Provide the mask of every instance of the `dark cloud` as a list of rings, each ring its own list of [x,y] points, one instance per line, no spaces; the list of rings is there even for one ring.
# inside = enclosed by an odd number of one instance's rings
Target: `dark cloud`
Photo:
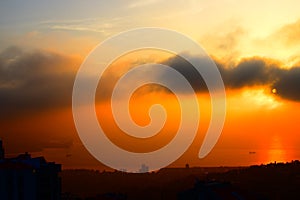
[[[257,57],[242,59],[238,64],[232,67],[227,67],[225,63],[223,63],[216,61],[215,62],[219,70],[224,82],[226,88],[237,89],[245,87],[249,87],[258,86],[267,87],[271,89],[276,88],[280,97],[287,99],[296,101],[300,101],[300,67],[293,67],[289,69],[282,68],[280,63],[269,59]],[[185,76],[188,81],[189,81],[196,92],[200,92],[207,91],[207,88],[203,79],[199,73],[185,60],[182,57],[176,56],[162,63],[175,69]],[[176,80],[171,79],[167,81],[171,84],[176,85],[176,81]],[[164,79],[165,77],[163,73],[160,78]],[[181,85],[177,85],[180,90]]]
[[[54,53],[43,51],[36,51],[26,52],[17,47],[11,47],[0,53],[0,119],[6,119],[24,114],[36,112],[43,110],[52,109],[71,106],[73,84],[77,69],[80,63],[69,57]],[[215,61],[223,78],[226,88],[236,89],[244,87],[261,86],[265,87],[276,88],[280,97],[291,100],[300,101],[300,71],[299,67],[295,67],[288,69],[282,68],[278,62],[259,57],[255,57],[242,60],[233,67],[229,67],[223,62]],[[201,76],[186,60],[179,56],[177,56],[164,61],[163,63],[179,71],[189,81],[196,92],[203,92],[207,91],[207,87]],[[96,91],[107,99],[110,97],[114,84],[120,77],[114,74],[112,79],[109,73],[100,81],[104,86]],[[175,80],[163,73],[155,75],[157,79],[163,79],[180,89],[181,87]],[[146,92],[169,91],[155,85],[149,88]],[[204,58],[202,65],[206,63]],[[185,92],[182,87],[182,92]]]
[[[230,88],[239,88],[249,86],[263,85],[267,85],[277,80],[282,72],[282,69],[278,65],[274,64],[270,64],[268,60],[261,58],[256,57],[252,58],[244,59],[235,66],[230,68],[225,68],[224,65],[219,65],[219,68],[222,74],[222,76],[226,86]]]
[[[75,76],[75,72],[74,68],[76,64],[72,59],[65,56],[44,51],[38,51],[24,52],[17,47],[11,47],[0,53],[0,111],[0,118],[3,119],[8,118],[25,113],[30,113],[38,111],[42,109],[54,108],[71,105],[71,98],[73,83]]]
[[[245,87],[250,86],[269,84],[276,80],[276,79],[280,74],[282,70],[278,66],[274,64],[268,64],[268,62],[261,58],[248,58],[250,59],[245,59],[238,63],[236,66],[228,68],[225,63],[223,63],[216,61],[215,62],[219,70],[225,85],[228,88],[232,88],[232,89]],[[202,77],[194,67],[190,63],[180,56],[176,56],[162,63],[175,69],[183,75],[190,83],[194,89],[194,90],[198,92],[207,91],[207,87]],[[206,65],[205,59],[199,59],[200,65]],[[171,84],[176,85],[176,80],[172,79],[167,81]],[[166,76],[163,73],[160,78],[165,79]],[[180,88],[180,84],[176,87]],[[194,59],[193,57],[189,59]]]
[[[219,68],[223,77],[224,82],[227,88],[238,88],[255,86],[259,86],[268,87],[270,90],[274,88],[277,90],[277,94],[282,98],[295,101],[300,101],[300,71],[299,67],[295,66],[290,68],[284,68],[278,63],[269,60],[265,58],[256,58],[251,58],[241,61],[238,65],[233,68],[228,69],[223,67]]]
[[[207,87],[204,81],[204,80],[197,70],[186,60],[182,57],[180,56],[176,56],[169,59],[162,63],[163,64],[171,67],[179,72],[188,80],[195,91],[207,91]],[[171,85],[177,85],[178,88],[181,89],[175,79],[169,78],[170,79],[166,81]],[[166,74],[162,73],[159,78],[164,80],[167,78]],[[204,65],[205,61],[205,60],[200,59],[200,63],[202,60]],[[186,92],[183,89],[182,92]],[[190,59],[195,59],[191,57]]]
[[[284,98],[296,101],[300,101],[300,67],[295,67],[288,70],[283,70],[283,73],[282,73],[280,78],[271,86],[274,88],[276,88],[279,95]]]

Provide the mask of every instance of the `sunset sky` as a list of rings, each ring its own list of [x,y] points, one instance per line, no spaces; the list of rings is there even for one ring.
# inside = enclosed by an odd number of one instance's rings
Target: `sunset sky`
[[[109,95],[116,81],[132,66],[149,62],[163,63],[178,70],[188,78],[196,92],[201,110],[201,117],[198,133],[194,142],[185,154],[171,166],[183,166],[188,163],[192,166],[228,166],[247,165],[300,159],[300,2],[296,0],[279,0],[275,2],[270,0],[239,1],[235,0],[185,0],[103,1],[84,1],[80,0],[62,1],[11,0],[0,2],[0,137],[4,142],[7,156],[14,156],[20,153],[29,152],[34,156],[44,155],[47,160],[62,163],[64,168],[87,168],[104,169],[103,164],[99,163],[85,148],[77,135],[72,116],[72,88],[77,71],[85,58],[98,44],[113,35],[130,29],[144,27],[160,27],[174,30],[186,35],[196,41],[203,47],[216,63],[224,80],[227,98],[227,111],[224,129],[218,142],[210,154],[202,160],[197,157],[210,117],[210,104],[208,92],[198,87],[201,80],[195,80],[186,63],[171,53],[155,50],[143,50],[125,55],[114,61],[101,81],[96,94],[96,106],[99,123],[109,132],[108,136],[114,143],[127,150],[145,152],[161,148],[171,140],[178,127],[180,111],[175,96],[164,88],[157,86],[146,86],[138,90],[133,97],[130,106],[132,117],[137,124],[145,125],[149,124],[148,109],[153,103],[160,103],[164,105],[168,115],[166,125],[159,134],[144,141],[128,137],[117,128],[111,116]],[[164,78],[160,73],[157,78]]]

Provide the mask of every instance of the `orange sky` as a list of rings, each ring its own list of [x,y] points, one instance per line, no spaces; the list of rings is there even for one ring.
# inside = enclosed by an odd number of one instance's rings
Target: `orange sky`
[[[298,158],[299,154],[298,146],[299,142],[297,127],[300,119],[298,115],[300,111],[299,102],[284,99],[278,94],[271,93],[270,86],[258,86],[244,87],[233,89],[227,88],[227,114],[223,132],[213,151],[204,159],[198,159],[198,152],[203,140],[204,134],[207,130],[210,114],[210,101],[207,92],[198,92],[198,99],[201,111],[201,117],[198,134],[194,142],[187,152],[176,162],[171,166],[184,166],[185,163],[189,163],[193,166],[242,165],[265,163],[273,161],[287,161]],[[80,167],[97,168],[103,169],[103,165],[94,159],[85,149],[77,135],[72,116],[72,109],[68,106],[64,106],[30,113],[25,115],[15,116],[11,119],[4,120],[1,132],[4,136],[7,152],[11,155],[28,150],[34,155],[44,155],[48,159],[63,163],[66,168]],[[136,152],[149,152],[160,148],[169,142],[178,128],[180,112],[178,103],[171,93],[161,90],[152,93],[150,85],[139,89],[132,98],[130,110],[133,118],[138,125],[147,125],[149,121],[148,110],[153,103],[161,103],[167,111],[168,118],[165,126],[159,134],[149,139],[135,139],[124,134],[116,125],[112,118],[109,99],[99,99],[96,108],[100,123],[103,129],[107,131],[109,138],[116,144],[125,149]],[[140,57],[136,55],[141,54],[143,62],[150,58],[144,56],[148,50],[142,54],[138,53],[129,54],[121,58],[113,64],[108,74],[114,74],[116,79],[127,70],[116,70],[120,65],[124,69],[131,65],[130,59]],[[167,58],[157,56],[152,52],[150,57],[152,61],[154,56],[158,61]],[[102,85],[111,89],[110,83],[103,81]],[[257,151],[254,155],[248,153],[250,151]],[[5,134],[4,131],[10,134]]]
[[[299,125],[300,121],[300,59],[299,55],[300,27],[299,1],[243,1],[227,0],[206,2],[202,1],[155,1],[133,1],[129,5],[119,1],[105,2],[100,1],[85,5],[78,0],[72,5],[57,1],[44,5],[30,1],[22,10],[15,2],[0,2],[0,9],[0,95],[0,136],[4,141],[5,147],[8,157],[27,151],[35,155],[44,155],[48,160],[62,163],[64,168],[94,168],[101,169],[105,167],[89,154],[78,137],[73,121],[71,105],[73,84],[76,73],[84,59],[98,43],[121,31],[144,26],[154,26],[173,29],[191,37],[203,46],[219,67],[224,80],[227,98],[227,113],[224,128],[220,138],[212,152],[204,159],[198,159],[198,153],[208,126],[211,109],[208,93],[204,91],[196,91],[201,111],[201,115],[198,133],[194,142],[185,154],[171,166],[184,166],[187,162],[192,166],[246,165],[300,159]],[[96,96],[96,105],[98,119],[103,129],[108,130],[110,139],[116,144],[125,149],[138,152],[145,152],[159,149],[171,140],[179,125],[180,110],[177,101],[171,93],[159,87],[148,86],[139,89],[131,99],[130,111],[133,119],[140,125],[145,125],[149,122],[148,109],[155,103],[161,103],[166,109],[168,116],[165,126],[158,135],[148,139],[135,139],[121,132],[111,117],[109,96],[100,95],[109,93],[115,83],[130,67],[148,62],[177,63],[176,57],[170,53],[153,50],[142,50],[122,56],[112,64],[101,81]],[[32,9],[37,10],[37,14],[32,14]],[[70,10],[70,14],[65,14],[66,9]],[[182,70],[188,74],[183,66]],[[248,153],[255,150],[255,154]]]

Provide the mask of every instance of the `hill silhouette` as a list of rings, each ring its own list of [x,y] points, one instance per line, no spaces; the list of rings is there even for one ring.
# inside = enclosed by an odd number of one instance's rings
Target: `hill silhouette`
[[[300,196],[299,186],[300,186],[300,161],[293,161],[288,163],[272,163],[265,165],[259,165],[247,167],[231,167],[181,168],[165,168],[156,172],[139,174],[135,174],[117,171],[113,172],[103,172],[92,170],[65,170],[61,172],[62,182],[63,199],[200,199],[293,199]]]

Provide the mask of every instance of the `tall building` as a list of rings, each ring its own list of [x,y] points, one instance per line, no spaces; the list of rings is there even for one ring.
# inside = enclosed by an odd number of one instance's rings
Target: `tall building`
[[[14,158],[6,158],[3,156],[0,160],[0,199],[3,200],[59,200],[61,195],[61,182],[60,178],[58,174],[61,170],[61,165],[53,162],[48,162],[42,157],[32,158],[30,154],[26,153],[18,156]],[[0,149],[4,152],[1,141],[0,145]]]

